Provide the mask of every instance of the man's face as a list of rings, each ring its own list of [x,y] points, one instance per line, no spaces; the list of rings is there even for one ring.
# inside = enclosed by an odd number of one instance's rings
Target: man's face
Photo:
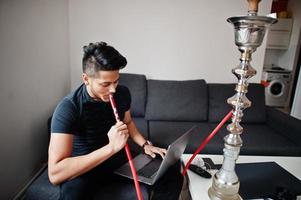
[[[115,90],[118,84],[119,78],[119,70],[115,70],[117,71],[98,71],[95,75],[94,77],[90,77],[86,74],[84,73],[82,77],[84,82],[87,87],[87,90],[90,96],[95,100],[100,101],[109,102],[109,94],[111,93],[115,93]]]

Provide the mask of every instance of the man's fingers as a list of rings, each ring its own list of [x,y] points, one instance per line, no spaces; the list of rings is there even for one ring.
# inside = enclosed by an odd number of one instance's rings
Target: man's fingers
[[[152,157],[153,158],[157,157],[156,156],[156,154],[151,150],[146,150],[145,153],[146,154]]]
[[[121,124],[116,124],[115,129],[116,127],[117,131],[127,130],[127,125],[123,123]]]
[[[167,150],[162,148],[159,149],[164,153],[164,156],[167,152]]]
[[[115,127],[118,128],[124,124],[122,121],[118,121],[117,123],[116,121]]]
[[[149,154],[152,158],[155,158],[157,153],[158,154],[162,157],[162,160],[167,152],[166,149],[164,149],[156,147],[152,147],[145,153]]]
[[[166,149],[158,148],[157,149],[156,153],[158,153],[163,159],[166,153],[167,153]]]
[[[119,135],[127,134],[127,136],[129,132],[126,128],[126,130],[122,130],[118,131]]]
[[[162,157],[163,160],[165,154],[161,151],[156,152]]]

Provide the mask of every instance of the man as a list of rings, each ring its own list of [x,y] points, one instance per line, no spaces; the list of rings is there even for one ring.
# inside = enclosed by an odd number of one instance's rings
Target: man
[[[84,47],[82,85],[62,100],[56,108],[52,118],[51,129],[51,137],[49,147],[49,171],[48,173],[51,184],[60,185],[60,199],[76,200],[77,199],[91,199],[97,187],[113,182],[119,181],[123,182],[125,178],[118,177],[111,172],[127,160],[123,149],[129,137],[137,144],[143,148],[145,153],[153,157],[157,154],[163,157],[167,150],[154,146],[141,135],[131,117],[130,110],[131,97],[128,89],[124,86],[118,85],[119,75],[119,70],[125,67],[127,63],[126,58],[121,55],[117,50],[103,42],[99,43],[92,43]],[[151,189],[153,199],[177,199],[181,189],[183,179],[178,171],[174,169],[168,171],[164,177]],[[114,93],[114,96],[121,121],[116,123],[112,108],[109,102],[109,94]],[[125,182],[125,184],[132,184],[134,188],[133,182]],[[165,188],[168,192],[163,192]],[[142,188],[147,186],[141,185]]]

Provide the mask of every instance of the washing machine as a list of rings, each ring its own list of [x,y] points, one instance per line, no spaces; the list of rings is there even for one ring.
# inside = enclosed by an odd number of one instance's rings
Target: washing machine
[[[291,80],[291,72],[282,68],[272,68],[270,69],[264,69],[262,76],[262,81],[260,82],[264,85],[265,89],[265,97],[266,105],[276,107],[284,107],[286,104],[288,99],[289,91]]]

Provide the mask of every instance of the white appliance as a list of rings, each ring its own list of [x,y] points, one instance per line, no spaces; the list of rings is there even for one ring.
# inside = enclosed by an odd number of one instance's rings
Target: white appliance
[[[291,80],[291,72],[282,68],[278,67],[274,67],[276,68],[272,68],[264,69],[262,76],[262,83],[265,87],[265,97],[266,105],[276,107],[283,107],[286,105],[288,98],[289,91]]]

